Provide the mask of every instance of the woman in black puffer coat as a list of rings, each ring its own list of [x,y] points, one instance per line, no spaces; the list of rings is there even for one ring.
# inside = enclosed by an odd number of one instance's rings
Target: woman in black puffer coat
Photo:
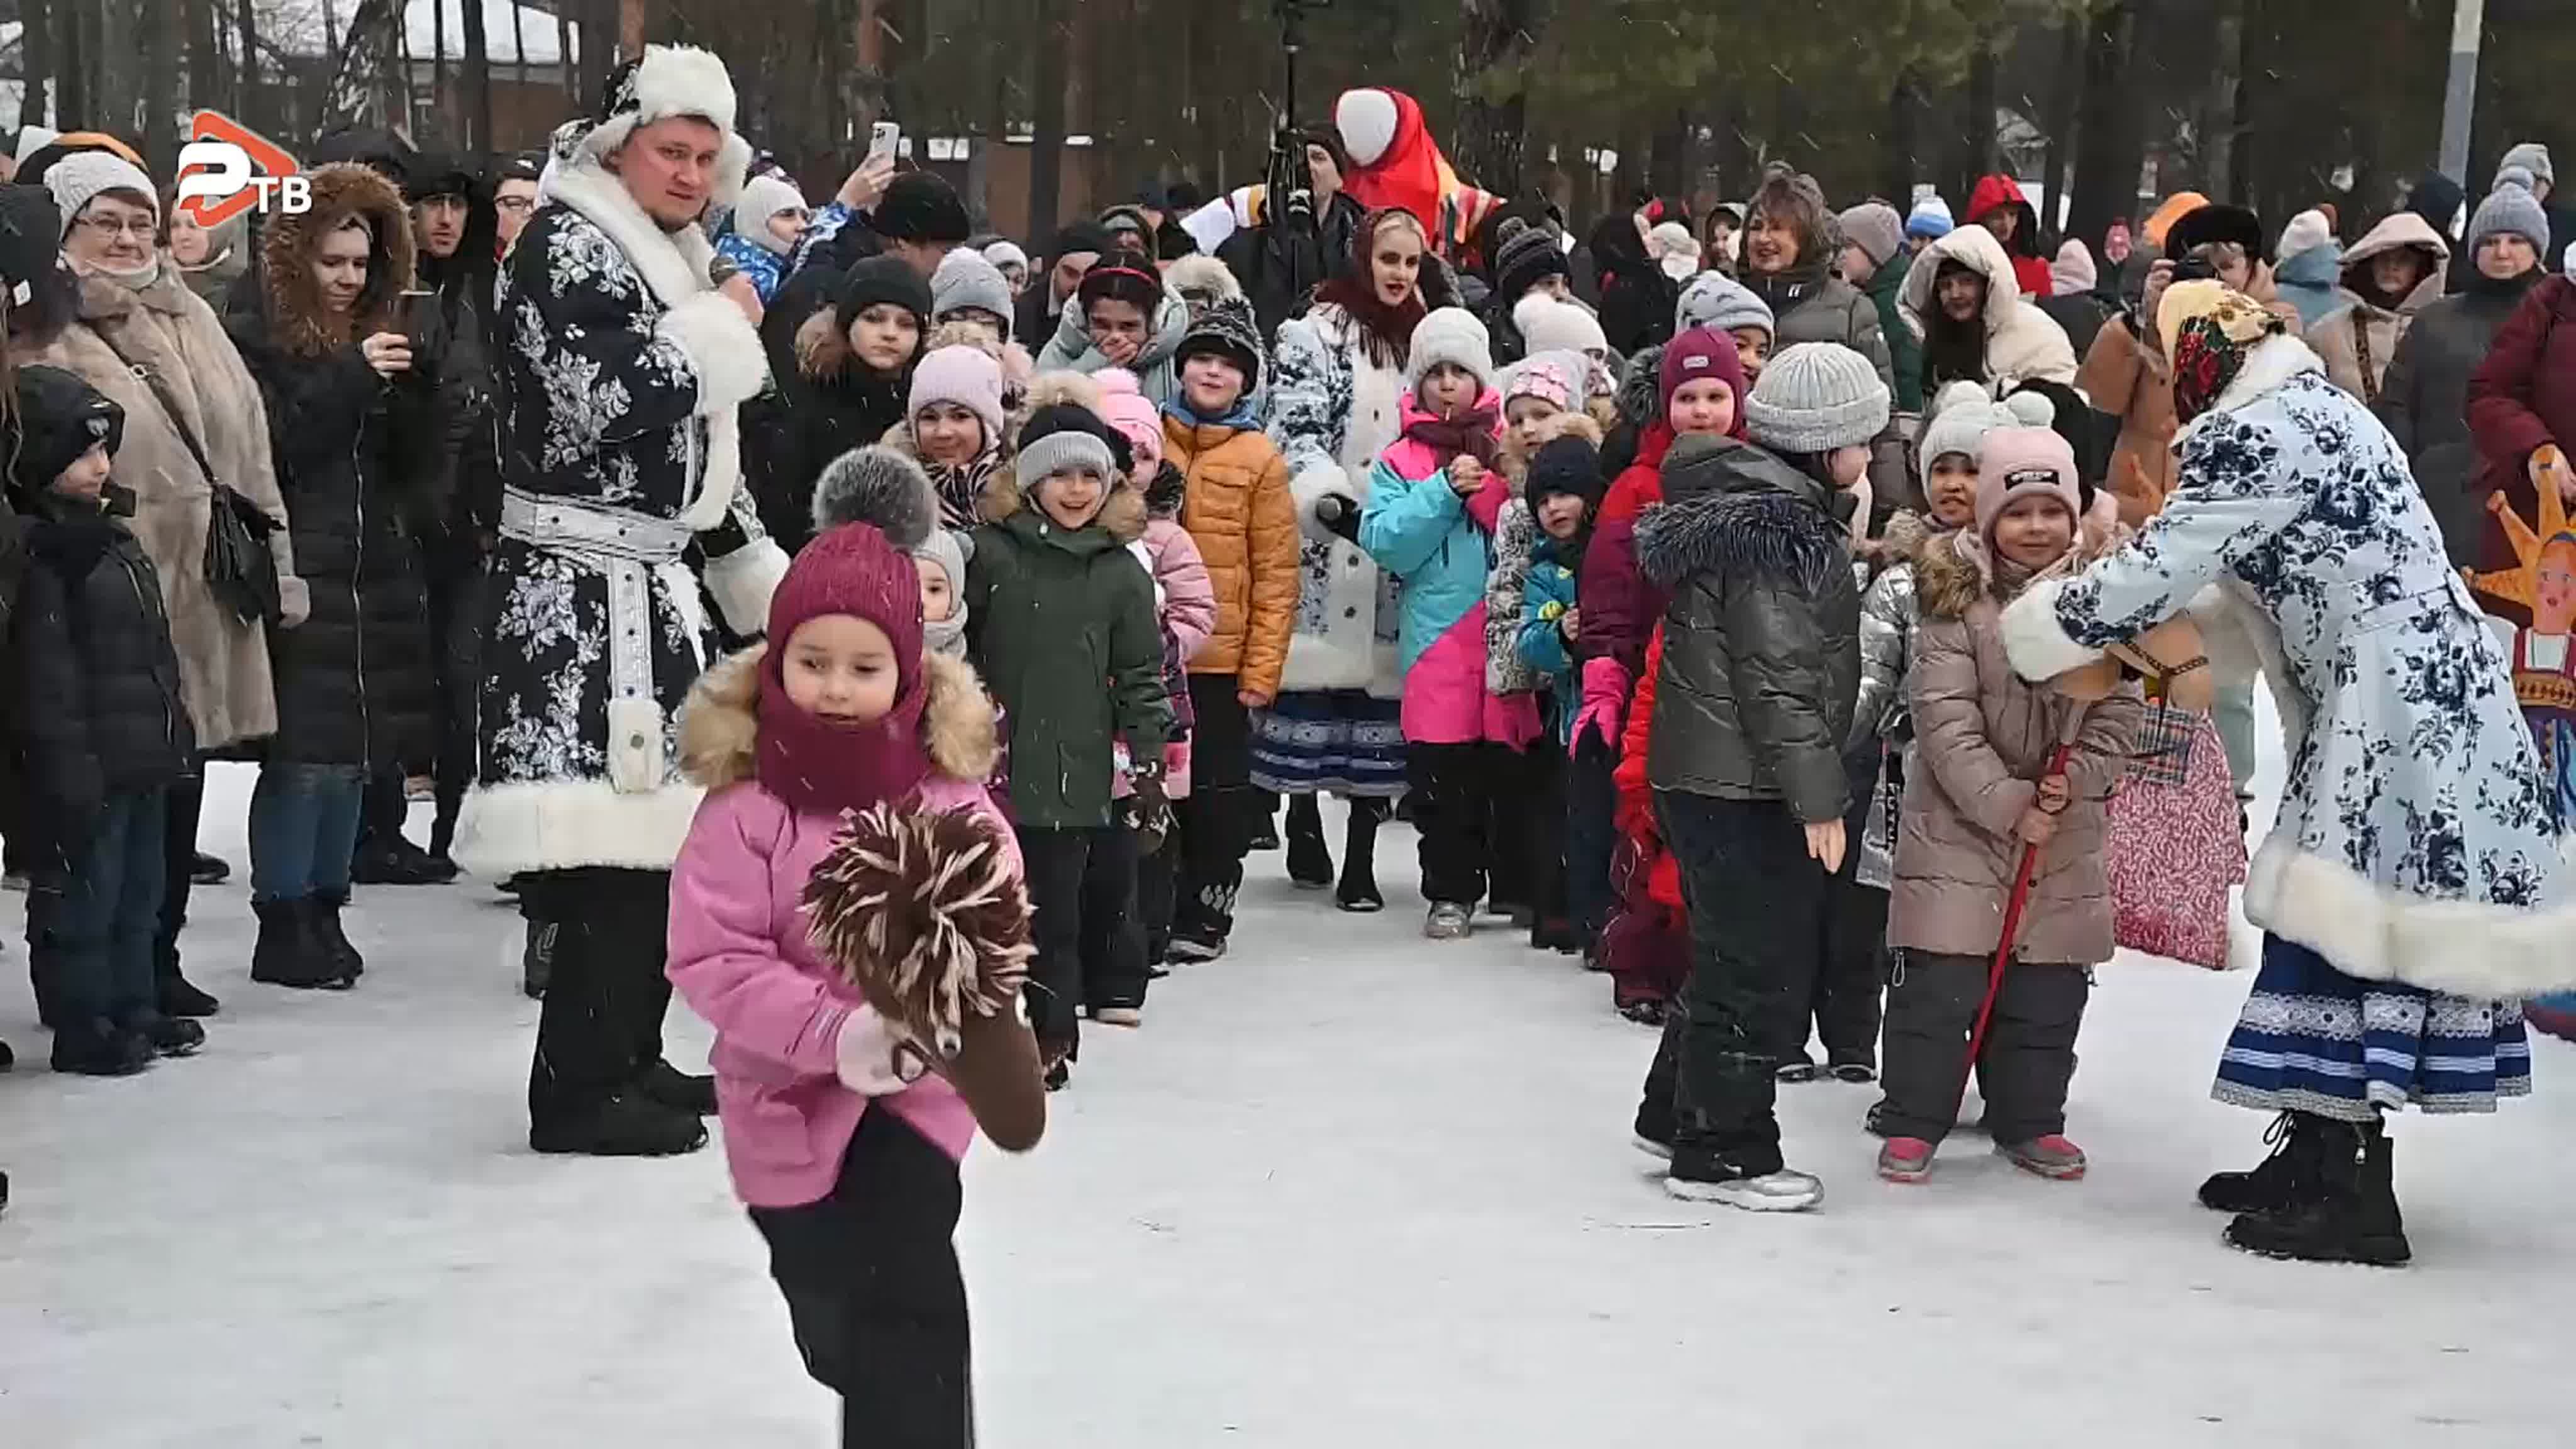
[[[424,494],[440,461],[444,414],[433,352],[402,335],[401,294],[412,284],[414,247],[407,210],[393,185],[362,165],[336,164],[313,171],[311,210],[271,220],[265,237],[259,311],[230,317],[226,326],[263,392],[298,568],[311,593],[311,614],[299,628],[271,630],[278,718],[250,811],[254,907],[262,924],[252,979],[295,987],[346,986],[363,967],[340,928],[368,773],[427,761],[435,745],[435,687],[418,526],[436,507]]]

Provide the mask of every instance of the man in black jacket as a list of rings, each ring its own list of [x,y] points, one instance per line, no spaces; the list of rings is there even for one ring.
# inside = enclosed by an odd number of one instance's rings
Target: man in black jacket
[[[1113,247],[1107,232],[1094,222],[1080,221],[1064,226],[1056,235],[1045,275],[1033,279],[1019,294],[1012,336],[1041,345],[1056,334],[1062,309],[1072,303],[1084,277]]]

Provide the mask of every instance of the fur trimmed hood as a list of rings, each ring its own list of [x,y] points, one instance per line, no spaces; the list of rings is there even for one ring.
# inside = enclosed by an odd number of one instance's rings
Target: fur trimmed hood
[[[1955,534],[1944,534],[1927,541],[1915,554],[1914,577],[1916,598],[1922,618],[1962,618],[1987,590],[1987,582],[1974,563],[1957,551]]]
[[[312,186],[312,206],[303,213],[281,213],[268,222],[262,239],[261,284],[265,321],[273,343],[291,355],[318,356],[337,351],[364,335],[399,328],[400,297],[415,281],[415,246],[407,206],[393,183],[366,165],[342,161],[304,172]],[[355,218],[370,231],[367,284],[346,318],[330,315],[314,282],[310,263],[323,239]]]
[[[1102,416],[1104,394],[1096,379],[1086,374],[1060,370],[1039,374],[1032,382],[1024,405],[1029,413],[1050,405],[1080,406],[1097,417]],[[1122,546],[1141,538],[1148,520],[1145,501],[1124,476],[1115,481],[1095,520]],[[1006,465],[996,471],[982,492],[983,521],[998,525],[1025,508],[1025,500],[1014,469]]]
[[[1242,300],[1246,295],[1240,281],[1223,261],[1214,256],[1195,254],[1174,261],[1162,272],[1166,291],[1179,294],[1190,302],[1194,311],[1211,301]]]
[[[1850,567],[1845,532],[1830,513],[1824,486],[1758,447],[1736,443],[1699,457],[1666,460],[1667,503],[1642,515],[1636,529],[1636,556],[1642,577],[1667,590],[1696,572],[1773,579],[1810,592],[1821,590],[1834,570]],[[1684,471],[1698,478],[1676,477]]]
[[[1600,422],[1586,411],[1564,411],[1541,421],[1535,446],[1525,451],[1519,443],[1519,429],[1506,426],[1503,432],[1497,465],[1517,491],[1526,478],[1537,449],[1565,437],[1581,437],[1597,450],[1603,445],[1606,434]]]
[[[709,668],[692,687],[681,718],[682,769],[691,781],[712,792],[755,777],[758,742],[757,699],[765,642],[728,656]],[[980,782],[989,778],[1000,754],[996,711],[973,668],[962,660],[931,653],[924,660],[926,699],[921,725],[923,744],[934,769],[957,779]]]
[[[1628,358],[1619,375],[1615,396],[1620,416],[1634,427],[1644,429],[1662,420],[1660,381],[1663,346],[1658,344],[1642,348]]]

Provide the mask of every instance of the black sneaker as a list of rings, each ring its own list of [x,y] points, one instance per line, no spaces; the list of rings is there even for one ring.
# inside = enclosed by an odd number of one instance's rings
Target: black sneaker
[[[212,886],[222,884],[229,879],[230,869],[228,863],[218,857],[202,852],[195,852],[190,873],[192,884],[200,886]]]
[[[705,1146],[709,1135],[699,1118],[630,1093],[610,1099],[588,1112],[532,1125],[529,1138],[531,1149],[541,1154],[621,1157],[683,1155]]]
[[[352,881],[362,885],[421,886],[447,883],[455,878],[455,867],[441,865],[424,850],[401,837],[369,841],[360,847],[353,865]]]
[[[158,1056],[181,1057],[192,1055],[202,1048],[206,1040],[204,1029],[192,1020],[164,1015],[156,1011],[138,1013],[123,1025],[125,1030],[146,1040]]]
[[[130,1076],[150,1067],[156,1056],[153,1046],[144,1036],[119,1029],[115,1024],[102,1018],[56,1030],[51,1055],[51,1067],[58,1073],[98,1076]]]
[[[1825,1071],[1802,1053],[1798,1057],[1784,1061],[1775,1068],[1775,1078],[1781,1084],[1800,1084],[1811,1083],[1821,1079]]]
[[[1069,1061],[1060,1059],[1047,1070],[1044,1079],[1044,1089],[1051,1094],[1069,1087],[1070,1073]]]
[[[715,1115],[718,1109],[713,1076],[684,1073],[666,1060],[657,1060],[637,1077],[632,1090],[646,1099],[668,1108],[700,1117]]]
[[[1347,863],[1336,890],[1336,904],[1342,911],[1359,914],[1375,913],[1383,910],[1385,903],[1369,863],[1355,860]]]
[[[1681,1200],[1718,1203],[1756,1212],[1803,1211],[1821,1202],[1822,1184],[1815,1176],[1781,1167],[1758,1172],[1714,1154],[1695,1152],[1676,1155],[1665,1183],[1668,1194]]]
[[[1206,936],[1186,931],[1176,931],[1168,949],[1168,960],[1177,963],[1202,963],[1217,960],[1225,954],[1228,945],[1223,937]]]
[[[1879,1078],[1874,1061],[1864,1057],[1853,1056],[1832,1058],[1828,1070],[1836,1080],[1853,1084],[1866,1084],[1874,1082]]]

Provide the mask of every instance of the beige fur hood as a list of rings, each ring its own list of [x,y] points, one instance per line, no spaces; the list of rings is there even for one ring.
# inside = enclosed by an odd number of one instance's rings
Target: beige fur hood
[[[692,687],[681,720],[682,768],[690,780],[706,789],[716,790],[754,777],[758,734],[756,702],[764,643],[729,656],[707,670]],[[934,769],[953,777],[978,782],[989,778],[1000,756],[995,708],[972,667],[964,661],[934,654],[924,659],[926,698],[922,719],[923,742]]]

